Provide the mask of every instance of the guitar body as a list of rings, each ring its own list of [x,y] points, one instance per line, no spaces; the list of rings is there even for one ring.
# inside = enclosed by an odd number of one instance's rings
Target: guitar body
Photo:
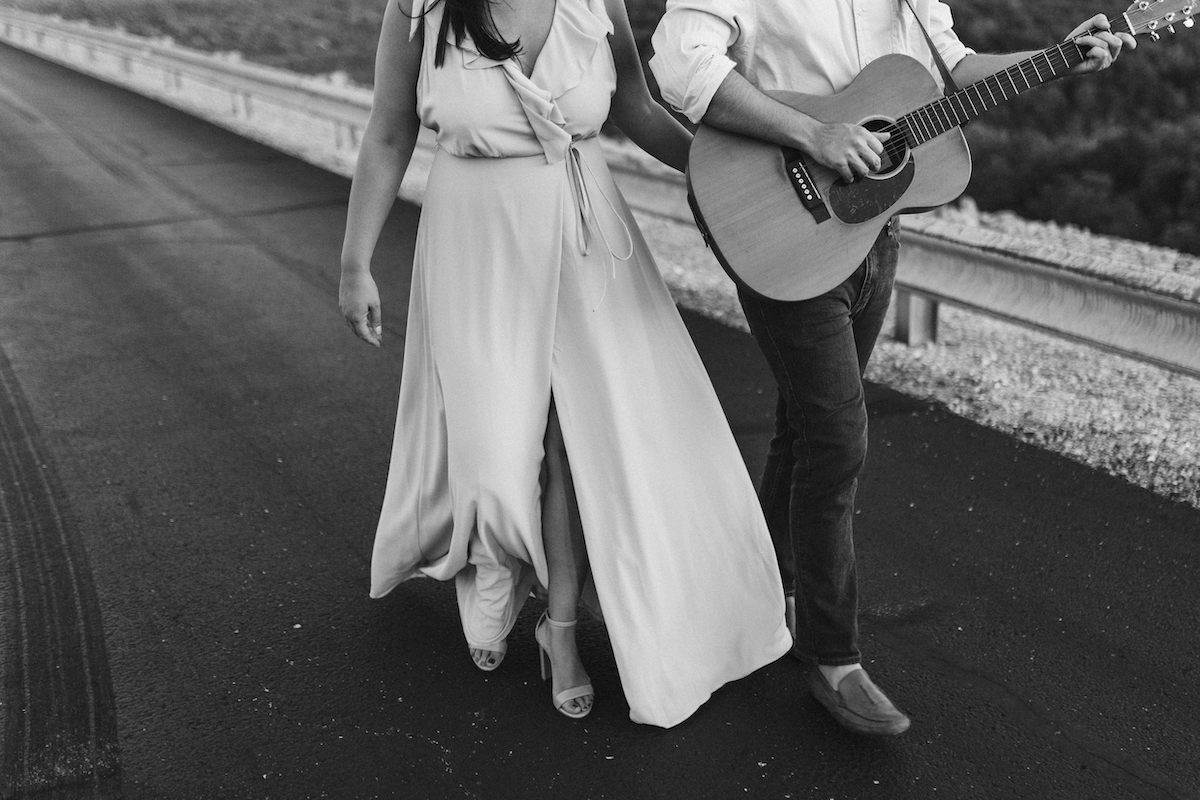
[[[971,174],[970,152],[958,126],[900,155],[877,173],[847,185],[837,173],[808,158],[803,159],[810,178],[824,200],[828,219],[805,208],[788,172],[784,151],[778,145],[702,125],[692,142],[687,173],[690,201],[702,231],[724,268],[738,284],[761,296],[782,301],[813,298],[835,287],[851,275],[866,256],[884,225],[896,213],[928,210],[955,199],[965,190]],[[823,122],[843,122],[878,127],[942,97],[936,83],[923,64],[905,55],[888,55],[870,63],[844,91],[825,97],[782,91],[767,92],[770,96]]]

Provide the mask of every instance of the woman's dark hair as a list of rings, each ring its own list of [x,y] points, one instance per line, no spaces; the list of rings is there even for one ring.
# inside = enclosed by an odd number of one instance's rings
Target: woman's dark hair
[[[443,65],[448,31],[453,31],[456,44],[460,44],[468,33],[481,55],[494,60],[503,61],[513,57],[521,51],[520,40],[510,42],[503,39],[497,31],[491,11],[492,0],[434,0],[421,14],[427,13],[440,2],[445,8],[439,31],[435,54],[435,67]]]

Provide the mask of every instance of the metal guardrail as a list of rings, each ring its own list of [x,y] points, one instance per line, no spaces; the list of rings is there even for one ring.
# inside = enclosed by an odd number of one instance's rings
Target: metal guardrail
[[[241,61],[237,55],[210,55],[174,45],[169,39],[158,40],[0,7],[0,41],[166,103],[317,164],[345,174],[352,168],[371,103],[371,91]]]
[[[923,232],[905,233],[897,313],[899,339],[913,343],[936,337],[936,302],[943,301],[1171,369],[1200,377],[1200,304],[1115,283],[1000,252],[991,252]]]
[[[1200,287],[1193,295],[1164,293],[1122,283],[1119,275],[1095,275],[995,245],[979,246],[964,228],[961,236],[913,218],[905,224],[896,318],[896,337],[911,344],[936,340],[938,303],[946,302],[1200,377]],[[177,47],[173,44],[0,7],[0,41],[146,95],[341,174],[351,175],[371,103],[371,91]],[[610,164],[630,206],[639,214],[674,225],[692,226],[681,177],[628,147],[607,141]],[[655,250],[669,284],[681,274],[719,270],[696,234],[669,252]],[[432,153],[431,140],[423,137],[400,194],[419,203]],[[686,281],[686,291],[724,295],[709,306],[735,307],[732,284],[711,274],[701,281]]]

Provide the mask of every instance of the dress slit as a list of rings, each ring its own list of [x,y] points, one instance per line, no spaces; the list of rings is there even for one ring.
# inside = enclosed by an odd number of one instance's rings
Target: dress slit
[[[508,635],[535,579],[547,585],[540,479],[552,404],[578,506],[587,561],[584,606],[601,612],[633,721],[669,727],[689,717],[716,689],[777,659],[792,645],[784,623],[782,583],[757,495],[702,363],[641,234],[608,169],[599,134],[617,86],[605,0],[558,0],[555,20],[532,76],[481,55],[469,39],[447,42],[444,66],[432,66],[443,3],[424,3],[425,49],[418,81],[418,114],[439,136],[419,225],[397,424],[387,485],[372,557],[372,597],[382,597],[410,578],[424,576],[456,582],[463,628],[498,640]],[[474,586],[478,568],[508,569],[512,578],[485,608]],[[580,181],[594,202],[581,201]],[[632,246],[626,260],[625,231]]]

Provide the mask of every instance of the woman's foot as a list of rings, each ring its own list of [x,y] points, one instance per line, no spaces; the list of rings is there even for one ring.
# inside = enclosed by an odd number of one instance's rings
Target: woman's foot
[[[503,660],[507,650],[495,650],[479,648],[470,648],[470,655],[476,666],[481,670],[487,672],[495,670]]]
[[[564,622],[553,620],[545,612],[535,628],[535,638],[539,646],[542,679],[550,677],[552,682],[552,701],[556,709],[570,718],[582,718],[592,711],[594,700],[594,692],[587,674],[580,660],[575,639],[575,620]]]

